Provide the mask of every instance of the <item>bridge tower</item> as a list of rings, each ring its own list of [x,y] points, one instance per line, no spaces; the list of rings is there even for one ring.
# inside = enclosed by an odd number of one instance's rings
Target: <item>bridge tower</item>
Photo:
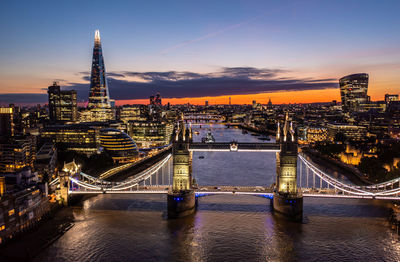
[[[301,192],[298,191],[297,186],[297,166],[298,148],[294,130],[291,122],[288,121],[288,113],[286,113],[284,127],[283,125],[282,131],[278,122],[278,126],[276,139],[280,144],[280,152],[277,153],[276,160],[276,174],[277,172],[276,186],[273,201],[273,206],[274,210],[286,216],[296,220],[301,220],[303,212],[303,198]]]
[[[173,144],[173,182],[172,189],[168,194],[168,216],[172,218],[187,216],[195,212],[196,206],[196,202],[195,193],[193,189],[192,166],[192,152],[189,151],[189,146],[192,139],[192,132],[191,128],[186,128],[186,127],[182,119],[179,124]]]
[[[69,200],[69,194],[70,182],[69,178],[70,176],[80,172],[80,166],[76,164],[74,160],[72,162],[68,163],[64,163],[64,165],[62,171],[59,171],[60,186],[59,197],[61,199],[62,203],[64,206],[68,206]]]

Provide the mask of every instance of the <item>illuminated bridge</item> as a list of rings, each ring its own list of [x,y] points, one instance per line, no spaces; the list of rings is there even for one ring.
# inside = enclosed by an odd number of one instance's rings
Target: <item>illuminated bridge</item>
[[[60,196],[64,204],[68,204],[69,196],[75,194],[145,194],[167,194],[168,217],[174,218],[186,216],[194,213],[198,204],[198,197],[221,194],[251,195],[269,198],[274,211],[296,220],[301,220],[303,216],[303,197],[339,198],[360,198],[371,199],[400,200],[400,178],[380,184],[365,186],[358,186],[347,183],[322,170],[303,155],[299,153],[293,125],[288,119],[287,112],[282,130],[278,122],[277,126],[276,139],[277,143],[241,143],[234,141],[227,143],[193,143],[193,131],[181,120],[173,138],[172,153],[154,165],[124,181],[118,182],[111,182],[82,173],[74,162],[66,164],[59,176]],[[192,151],[225,151],[236,152],[245,151],[276,152],[276,182],[272,185],[264,185],[249,187],[231,185],[227,186],[212,185],[199,187],[196,183],[192,173]],[[51,182],[52,186],[56,186],[57,182]]]
[[[298,158],[300,165],[300,170],[298,180],[298,184],[299,190],[303,197],[334,198],[380,199],[389,200],[400,200],[400,178],[378,184],[366,186],[358,186],[344,183],[333,176],[323,171],[315,165],[303,155],[301,153]],[[82,172],[74,174],[68,177],[69,182],[68,191],[69,195],[80,194],[166,194],[171,189],[172,175],[171,162],[172,158],[172,154],[170,154],[153,166],[122,182],[111,182],[93,177]],[[228,194],[241,195],[250,195],[259,196],[267,198],[273,198],[273,185],[249,186],[237,186],[233,185],[225,186],[211,185],[209,186],[199,186],[194,188],[197,197],[212,195],[224,195]],[[50,186],[55,186],[60,183],[58,178],[50,183]],[[305,173],[303,170],[303,164],[305,168]]]
[[[224,121],[226,117],[219,115],[203,114],[199,113],[201,114],[194,114],[184,115],[183,120],[187,123],[205,124],[212,123],[220,123]]]

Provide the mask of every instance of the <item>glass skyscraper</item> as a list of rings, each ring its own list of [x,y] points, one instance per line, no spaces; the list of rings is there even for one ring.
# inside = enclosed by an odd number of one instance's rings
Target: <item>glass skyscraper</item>
[[[95,35],[93,53],[91,72],[91,80],[88,107],[92,114],[92,121],[104,121],[112,119],[112,114],[110,101],[108,87],[106,79],[106,75],[104,61],[103,57],[99,30],[95,30]]]
[[[368,100],[367,94],[368,86],[368,82],[369,76],[365,73],[360,73],[358,74],[354,74],[343,77],[339,81],[343,111],[347,112],[351,112],[358,111],[362,109],[360,105],[366,104]]]

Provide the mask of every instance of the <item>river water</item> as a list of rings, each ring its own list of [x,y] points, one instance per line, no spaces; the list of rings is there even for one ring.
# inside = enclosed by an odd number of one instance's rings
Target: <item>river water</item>
[[[271,212],[268,199],[260,197],[237,195],[209,196],[200,198],[198,212],[193,216],[181,219],[170,220],[166,219],[166,195],[120,195],[97,195],[84,201],[78,206],[72,207],[75,218],[75,226],[35,258],[34,261],[199,261],[400,261],[400,246],[399,237],[389,227],[387,220],[388,203],[370,200],[323,199],[304,198],[304,221],[300,223],[290,222],[278,217]],[[193,156],[193,174],[200,185],[271,185],[275,180],[275,153],[195,152]],[[212,125],[211,127],[202,126],[199,135],[195,135],[194,140],[199,142],[210,127],[217,141],[260,142],[259,138],[250,134],[242,134],[241,130],[232,128],[228,129],[221,125]],[[334,174],[345,181],[341,175]]]

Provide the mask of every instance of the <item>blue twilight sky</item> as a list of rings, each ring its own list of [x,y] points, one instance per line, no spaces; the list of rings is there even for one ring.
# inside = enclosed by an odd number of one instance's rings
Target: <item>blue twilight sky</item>
[[[305,87],[296,86],[296,91],[320,89],[316,86],[310,87],[305,79],[326,80],[331,85],[323,85],[321,89],[334,88],[338,78],[349,73],[365,72],[370,74],[370,94],[378,100],[387,92],[400,93],[400,1],[266,1],[236,0],[192,1],[51,1],[21,1],[1,0],[0,6],[0,93],[45,93],[44,89],[56,78],[64,85],[87,90],[87,72],[90,68],[94,29],[100,29],[107,72],[121,74],[120,78],[110,76],[110,92],[112,97],[114,80],[116,99],[122,99],[125,92],[127,99],[143,99],[149,87],[139,83],[150,83],[156,85],[151,91],[157,90],[157,79],[146,79],[141,75],[132,78],[132,72],[164,72],[169,71],[199,73],[201,80],[213,78],[234,80],[238,78],[238,74],[226,75],[226,68],[243,68],[279,70],[275,75],[252,75],[246,79],[269,81],[283,78],[300,81]],[[230,82],[215,95],[210,87],[206,93],[196,92],[195,97],[221,95],[239,95],[240,91],[229,91]],[[274,92],[278,89],[263,86],[255,89],[243,87],[243,94]],[[190,89],[190,79],[185,74],[182,79],[163,79],[171,84],[184,80],[186,91]],[[163,97],[179,97],[175,87],[174,92],[163,89]],[[203,81],[199,85],[208,85]]]

